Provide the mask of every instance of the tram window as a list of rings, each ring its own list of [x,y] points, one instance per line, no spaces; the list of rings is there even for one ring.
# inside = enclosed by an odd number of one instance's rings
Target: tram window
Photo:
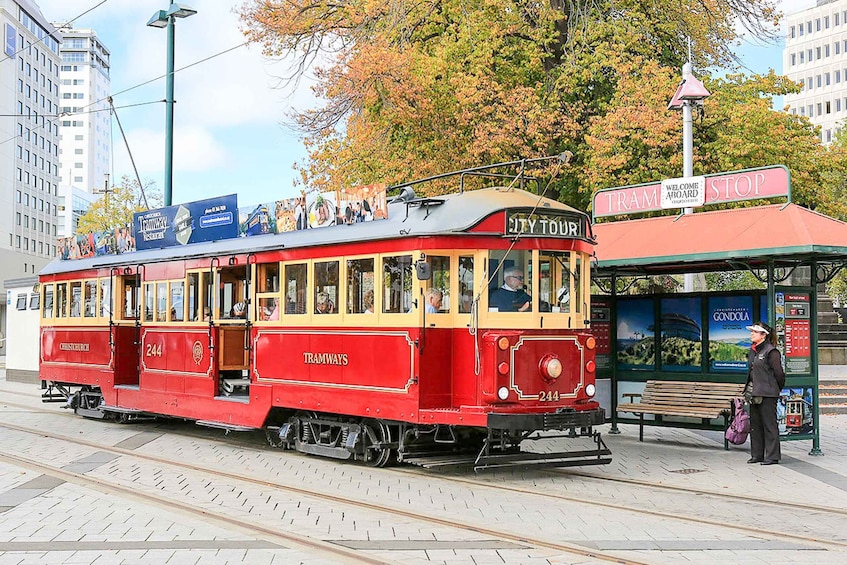
[[[574,297],[574,312],[582,312],[583,303],[581,297],[581,293],[582,287],[581,282],[582,274],[582,257],[577,256],[575,261],[574,278],[574,284],[572,296]]]
[[[111,279],[104,279],[99,280],[99,315],[102,317],[110,317],[111,313],[111,300],[110,285]]]
[[[170,283],[170,321],[184,321],[184,289],[185,285],[184,281],[176,281]]]
[[[474,285],[474,260],[473,256],[460,256],[458,259],[458,278],[460,298],[459,309],[459,313],[470,313],[471,311],[475,288]]]
[[[219,300],[218,302],[219,317],[225,319],[244,319],[246,315],[245,303],[246,297],[246,286],[245,282],[246,278],[246,267],[242,266],[221,268],[220,273]]]
[[[489,254],[488,306],[490,312],[526,312],[532,310],[532,283],[533,277],[531,251],[508,251],[492,250]]]
[[[47,284],[49,285],[44,285],[44,299],[42,303],[42,318],[53,318],[54,316],[53,308],[54,304],[54,290],[52,284]]]
[[[155,304],[154,296],[155,288],[154,284],[150,283],[144,284],[144,308],[143,321],[152,321]]]
[[[97,279],[84,281],[84,309],[83,313],[84,317],[95,317],[97,314]]]
[[[160,282],[156,284],[156,321],[168,321],[168,310],[167,299],[168,295],[167,288],[168,284],[165,282]]]
[[[141,307],[140,302],[140,285],[136,277],[133,277],[124,279],[122,284],[124,291],[123,319],[135,319],[138,314]]]
[[[429,256],[428,259],[431,265],[432,277],[430,281],[430,287],[441,292],[441,305],[437,308],[437,312],[442,313],[451,311],[450,288],[450,257],[440,256]]]
[[[82,284],[79,280],[71,283],[70,287],[71,299],[70,317],[81,317],[82,313]]]
[[[19,294],[17,295],[16,304],[16,309],[19,310],[26,310],[27,302],[27,296],[24,292],[24,294]]]
[[[569,252],[550,252],[540,258],[539,297],[539,307],[542,312],[566,313],[570,311],[571,296],[573,292],[574,276],[571,269],[571,256]]]
[[[67,283],[57,283],[56,289],[57,317],[64,318],[68,316],[67,303],[68,303],[67,294]]]
[[[316,262],[314,265],[314,277],[315,281],[314,294],[315,314],[333,314],[338,313],[338,297],[339,265],[338,261],[329,261],[327,262]]]
[[[405,313],[411,310],[413,275],[412,257],[408,255],[401,256],[391,256],[383,258],[383,305],[382,312],[387,313]]]
[[[187,301],[188,315],[187,319],[191,321],[201,321],[198,315],[199,309],[199,303],[200,273],[189,273],[187,276],[188,285],[187,286]]]
[[[353,259],[347,260],[347,313],[355,314],[360,313],[374,313],[374,258],[367,258],[365,259]]]
[[[307,285],[307,264],[292,264],[285,266],[285,314],[305,314],[307,310],[306,307]]]
[[[279,292],[279,263],[269,263],[267,264],[261,264],[257,265],[257,273],[256,290],[258,293]]]

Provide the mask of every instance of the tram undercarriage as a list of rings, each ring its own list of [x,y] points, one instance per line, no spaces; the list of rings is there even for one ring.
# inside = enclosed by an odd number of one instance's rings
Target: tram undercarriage
[[[430,468],[438,468],[472,466],[477,471],[511,467],[556,467],[609,464],[611,453],[603,441],[599,432],[595,432],[592,426],[572,427],[545,432],[490,428],[477,428],[436,425],[421,426],[405,423],[371,419],[358,420],[311,413],[298,413],[282,426],[270,426],[265,429],[270,446],[338,459],[362,461],[371,466],[381,467],[395,461]],[[587,449],[563,452],[550,450],[550,443],[563,438],[569,441],[588,440],[594,446]],[[525,442],[548,443],[538,451],[522,451],[519,446]]]

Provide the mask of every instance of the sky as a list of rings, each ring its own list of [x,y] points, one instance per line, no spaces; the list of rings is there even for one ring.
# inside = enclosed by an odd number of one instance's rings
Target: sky
[[[199,13],[176,22],[175,61],[174,159],[173,204],[234,193],[238,194],[239,207],[296,196],[294,162],[304,163],[307,154],[299,134],[290,127],[289,111],[316,105],[307,79],[295,87],[280,88],[278,77],[285,75],[288,65],[264,57],[257,45],[243,46],[184,70],[179,69],[215,55],[245,42],[235,10],[244,0],[186,0]],[[49,21],[66,22],[93,8],[73,22],[75,28],[92,28],[111,53],[111,86],[118,115],[128,138],[129,147],[143,181],[153,180],[161,192],[164,186],[164,102],[165,92],[164,77],[145,86],[122,92],[166,73],[166,30],[148,27],[146,23],[157,10],[169,8],[169,0],[35,0]],[[770,67],[781,73],[783,43],[771,45],[746,37],[736,49],[746,72],[766,73]],[[126,174],[134,178],[127,148],[113,119],[113,180]],[[815,0],[785,0],[776,3],[789,14],[815,5]]]
[[[310,87],[303,82],[296,88],[280,89],[278,78],[287,73],[288,65],[264,57],[257,45],[244,46],[184,70],[179,69],[244,43],[236,10],[242,0],[189,0],[185,3],[198,11],[196,15],[175,21],[175,75],[173,204],[235,193],[241,206],[296,196],[294,162],[304,162],[306,154],[301,138],[291,127],[287,112],[315,105]],[[164,189],[165,78],[121,94],[125,90],[166,74],[167,30],[145,26],[156,11],[169,8],[169,0],[109,0],[73,22],[74,28],[91,28],[111,53],[111,87],[118,116],[127,135],[129,147],[143,181],[153,180],[160,192]],[[47,20],[65,23],[99,4],[103,0],[35,0]],[[126,174],[134,178],[128,151],[113,118],[113,180]],[[150,105],[122,107],[159,101]]]

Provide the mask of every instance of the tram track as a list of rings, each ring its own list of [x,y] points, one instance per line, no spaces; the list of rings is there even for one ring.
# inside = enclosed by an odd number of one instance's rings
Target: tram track
[[[131,457],[158,464],[210,475],[218,479],[229,479],[263,487],[270,487],[285,493],[301,497],[309,497],[323,501],[423,522],[433,525],[451,528],[521,545],[553,550],[570,555],[623,565],[647,565],[646,562],[621,557],[573,544],[548,540],[423,513],[331,494],[317,490],[283,484],[207,466],[184,462],[103,444],[48,431],[36,430],[0,421],[0,428],[36,435],[123,456]],[[161,496],[80,474],[59,469],[34,460],[6,453],[0,453],[0,460],[29,468],[73,482],[108,488],[125,495],[139,496],[147,501],[163,504],[199,515],[211,517],[229,524],[254,531],[264,536],[274,536],[292,543],[300,543],[324,551],[334,551],[347,558],[356,558],[362,554],[325,541],[291,535],[286,532],[249,521],[202,509]],[[393,561],[367,557],[363,563],[393,563]],[[19,404],[20,408],[34,409]],[[4,402],[8,406],[14,403]]]
[[[403,517],[460,529],[515,542],[572,553],[616,563],[631,563],[635,562],[568,544],[556,543],[472,524],[404,510],[379,504],[341,497],[316,490],[257,479],[200,465],[184,463],[125,449],[100,444],[51,432],[36,431],[13,424],[2,423],[0,426],[28,433],[34,433],[122,455],[140,458],[157,463],[171,465],[264,486],[268,486],[303,496],[316,497],[333,503],[348,504],[374,511],[386,512]],[[788,531],[778,531],[682,513],[678,509],[674,511],[652,510],[630,504],[606,501],[574,495],[547,492],[515,485],[496,484],[483,479],[459,476],[455,474],[439,475],[432,471],[411,467],[382,469],[383,472],[423,477],[428,481],[444,481],[453,485],[464,484],[471,487],[578,504],[666,519],[723,528],[762,538],[784,541],[789,540],[802,544],[842,550],[847,547],[847,541],[817,538]],[[784,501],[755,498],[678,486],[657,484],[652,482],[632,479],[601,477],[585,472],[545,470],[536,472],[561,476],[575,476],[584,480],[616,482],[626,485],[696,496],[708,496],[727,503],[788,508],[810,512],[818,512],[838,516],[847,516],[847,510],[840,508]],[[73,414],[40,409],[29,406],[4,402],[21,408],[76,418]],[[225,443],[244,449],[267,451],[259,448],[247,446],[228,438]],[[207,435],[189,433],[189,436],[210,439]]]

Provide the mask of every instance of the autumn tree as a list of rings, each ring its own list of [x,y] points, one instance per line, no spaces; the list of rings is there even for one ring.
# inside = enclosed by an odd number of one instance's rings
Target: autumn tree
[[[250,0],[242,7],[242,19],[248,39],[261,44],[269,55],[297,55],[295,74],[313,68],[319,106],[293,116],[304,131],[310,161],[299,165],[304,183],[323,189],[379,181],[394,182],[478,164],[573,151],[579,164],[589,127],[598,116],[605,116],[625,74],[645,60],[655,63],[668,81],[687,57],[687,38],[691,39],[697,67],[728,63],[739,19],[761,38],[773,33],[773,0],[652,0],[553,0],[543,3],[514,0],[426,0],[416,3],[373,0],[338,3],[319,0]],[[582,179],[574,175],[559,179],[563,193],[571,196]]]
[[[132,225],[134,213],[153,208],[160,207],[162,203],[162,194],[155,190],[155,183],[148,180],[142,189],[138,182],[125,175],[118,186],[112,186],[108,192],[90,206],[87,213],[80,217],[77,230],[78,235],[90,232],[110,231],[120,227]]]

